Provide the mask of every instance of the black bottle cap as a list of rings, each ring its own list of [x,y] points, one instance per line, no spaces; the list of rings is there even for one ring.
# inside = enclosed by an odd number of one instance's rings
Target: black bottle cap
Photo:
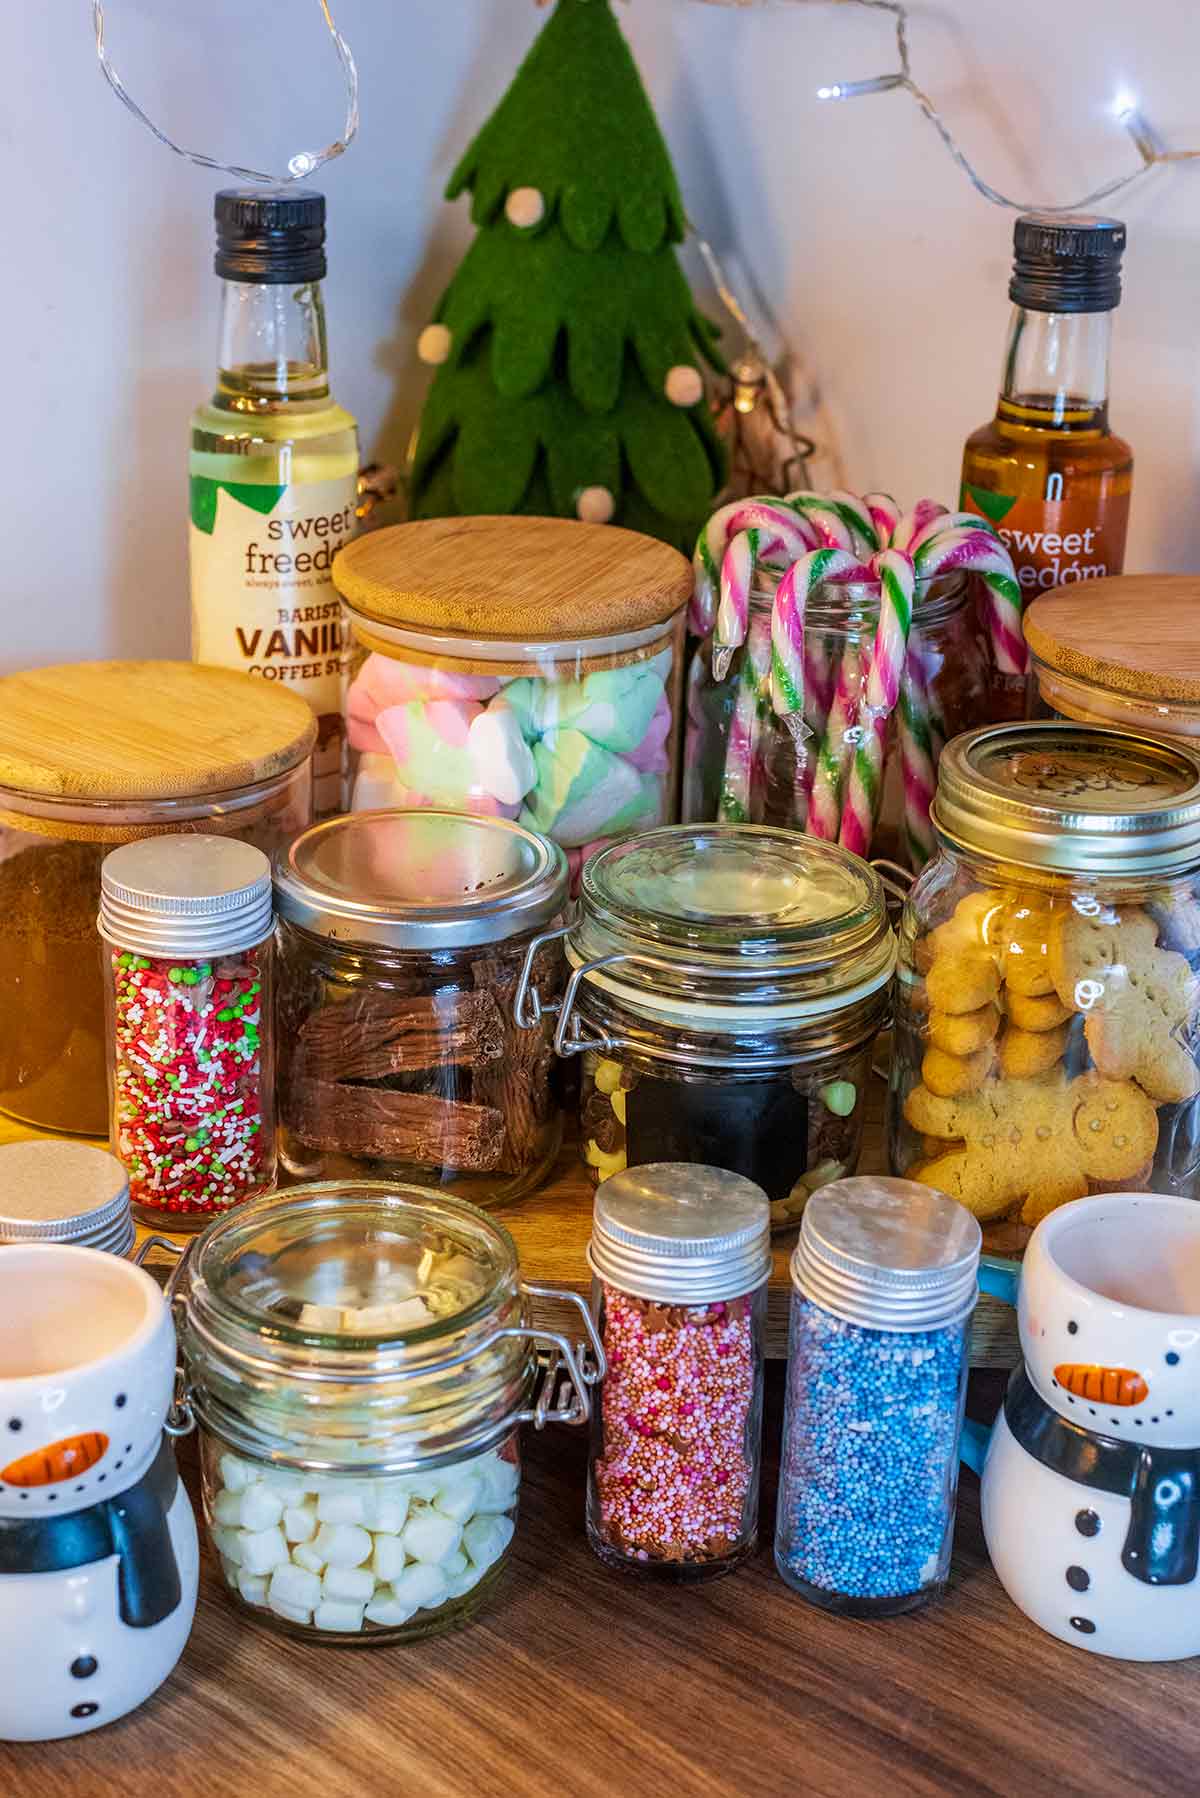
[[[1126,241],[1126,225],[1114,219],[1083,215],[1027,214],[1017,218],[1014,229],[1014,268],[1009,290],[1010,297],[1018,306],[1045,312],[1078,313],[1110,311],[1119,304],[1121,296],[1121,260]]]
[[[263,284],[288,284],[322,280],[326,274],[325,239],[325,197],[320,193],[304,189],[231,189],[217,192],[214,207],[217,232],[215,273],[224,279]]]

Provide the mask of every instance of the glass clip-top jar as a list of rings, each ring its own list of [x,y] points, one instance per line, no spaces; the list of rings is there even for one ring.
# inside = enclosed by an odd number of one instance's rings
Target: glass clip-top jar
[[[735,1173],[696,1165],[654,1164],[620,1173],[597,1190],[588,1259],[593,1273],[592,1301],[605,1346],[607,1375],[594,1409],[588,1493],[588,1534],[592,1547],[606,1566],[682,1581],[711,1578],[733,1570],[753,1551],[757,1536],[763,1372],[763,1329],[771,1258],[769,1209],[763,1190]]]
[[[647,833],[597,853],[585,866],[575,921],[561,932],[571,972],[557,1017],[555,1048],[564,1056],[583,1055],[581,1147],[595,1181],[648,1162],[696,1162],[742,1174],[767,1191],[776,1228],[797,1224],[810,1190],[854,1170],[861,1148],[872,1048],[888,1007],[895,948],[881,882],[871,867],[843,849],[785,830],[748,826],[681,826]],[[534,939],[518,998],[520,1018],[530,1019],[558,1005],[528,973],[540,939]]]
[[[357,813],[327,821],[300,836],[277,865],[281,1158],[291,1174],[306,1178],[364,1174],[450,1185],[486,1206],[507,1202],[536,1187],[548,1172],[560,1148],[562,1120],[550,1020],[522,1027],[514,1020],[513,999],[531,936],[560,919],[567,896],[567,862],[560,847],[508,820],[432,811]],[[561,987],[562,957],[556,944],[537,953],[537,978],[548,993]]]
[[[363,1181],[294,1187],[218,1222],[196,1242],[180,1285],[180,1335],[190,1403],[200,1429],[204,1514],[230,1592],[252,1613],[288,1633],[322,1641],[378,1644],[429,1635],[468,1621],[493,1589],[514,1537],[520,1478],[520,1427],[587,1421],[591,1387],[604,1376],[604,1351],[585,1302],[577,1293],[522,1284],[513,1240],[493,1218],[462,1200],[418,1188]],[[530,1294],[564,1300],[579,1312],[589,1348],[530,1323]]]

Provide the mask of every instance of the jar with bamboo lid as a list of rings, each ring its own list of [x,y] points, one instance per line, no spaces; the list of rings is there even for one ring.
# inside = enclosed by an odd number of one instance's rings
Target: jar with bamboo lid
[[[107,1134],[104,992],[97,925],[101,862],[112,847],[148,836],[187,830],[243,839],[271,854],[311,820],[311,757],[317,726],[303,699],[234,671],[171,661],[107,662],[52,666],[0,678],[0,1019],[0,1109],[38,1127],[100,1137]]]
[[[1196,739],[1200,738],[1200,575],[1147,574],[1118,576],[1061,587],[1035,600],[1024,615],[1041,715]]]
[[[346,706],[351,763],[347,809],[432,807],[509,818],[555,839],[566,849],[574,878],[590,850],[628,832],[671,821],[675,816],[684,616],[693,576],[684,556],[656,540],[616,527],[534,517],[470,517],[419,521],[379,531],[347,545],[334,566],[334,579],[347,604],[350,656]]]

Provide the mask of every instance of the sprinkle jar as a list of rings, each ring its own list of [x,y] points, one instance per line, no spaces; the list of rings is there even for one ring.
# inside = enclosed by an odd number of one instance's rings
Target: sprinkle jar
[[[787,1584],[820,1608],[852,1616],[887,1616],[916,1608],[945,1588],[952,1540],[970,1321],[977,1294],[980,1229],[974,1219],[942,1194],[900,1179],[865,1177],[834,1182],[815,1195],[806,1210],[791,1264],[792,1294],[784,1432],[775,1552],[777,1568]]]
[[[182,835],[145,839],[109,854],[102,867],[99,927],[105,946],[112,1149],[128,1170],[134,1215],[145,1221],[169,1220],[180,1228],[194,1227],[271,1187],[275,1170],[271,981],[272,897],[270,863],[253,845],[218,837]]]
[[[592,1302],[605,1350],[608,1373],[594,1407],[587,1505],[587,1532],[594,1552],[609,1567],[678,1580],[706,1579],[731,1571],[754,1550],[757,1536],[766,1283],[771,1267],[769,1207],[761,1189],[740,1175],[700,1165],[660,1163],[617,1174],[597,1191],[588,1257],[593,1273]]]

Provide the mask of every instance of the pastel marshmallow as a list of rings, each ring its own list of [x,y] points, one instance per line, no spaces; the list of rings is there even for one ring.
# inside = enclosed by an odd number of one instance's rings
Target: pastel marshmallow
[[[516,712],[501,696],[494,700],[474,718],[469,727],[468,744],[476,787],[507,805],[517,805],[536,783],[537,769],[531,750],[522,733]]]
[[[626,760],[640,772],[662,774],[668,770],[669,760],[666,745],[670,733],[672,718],[670,703],[664,691],[661,696],[641,741],[632,749],[626,752]]]

